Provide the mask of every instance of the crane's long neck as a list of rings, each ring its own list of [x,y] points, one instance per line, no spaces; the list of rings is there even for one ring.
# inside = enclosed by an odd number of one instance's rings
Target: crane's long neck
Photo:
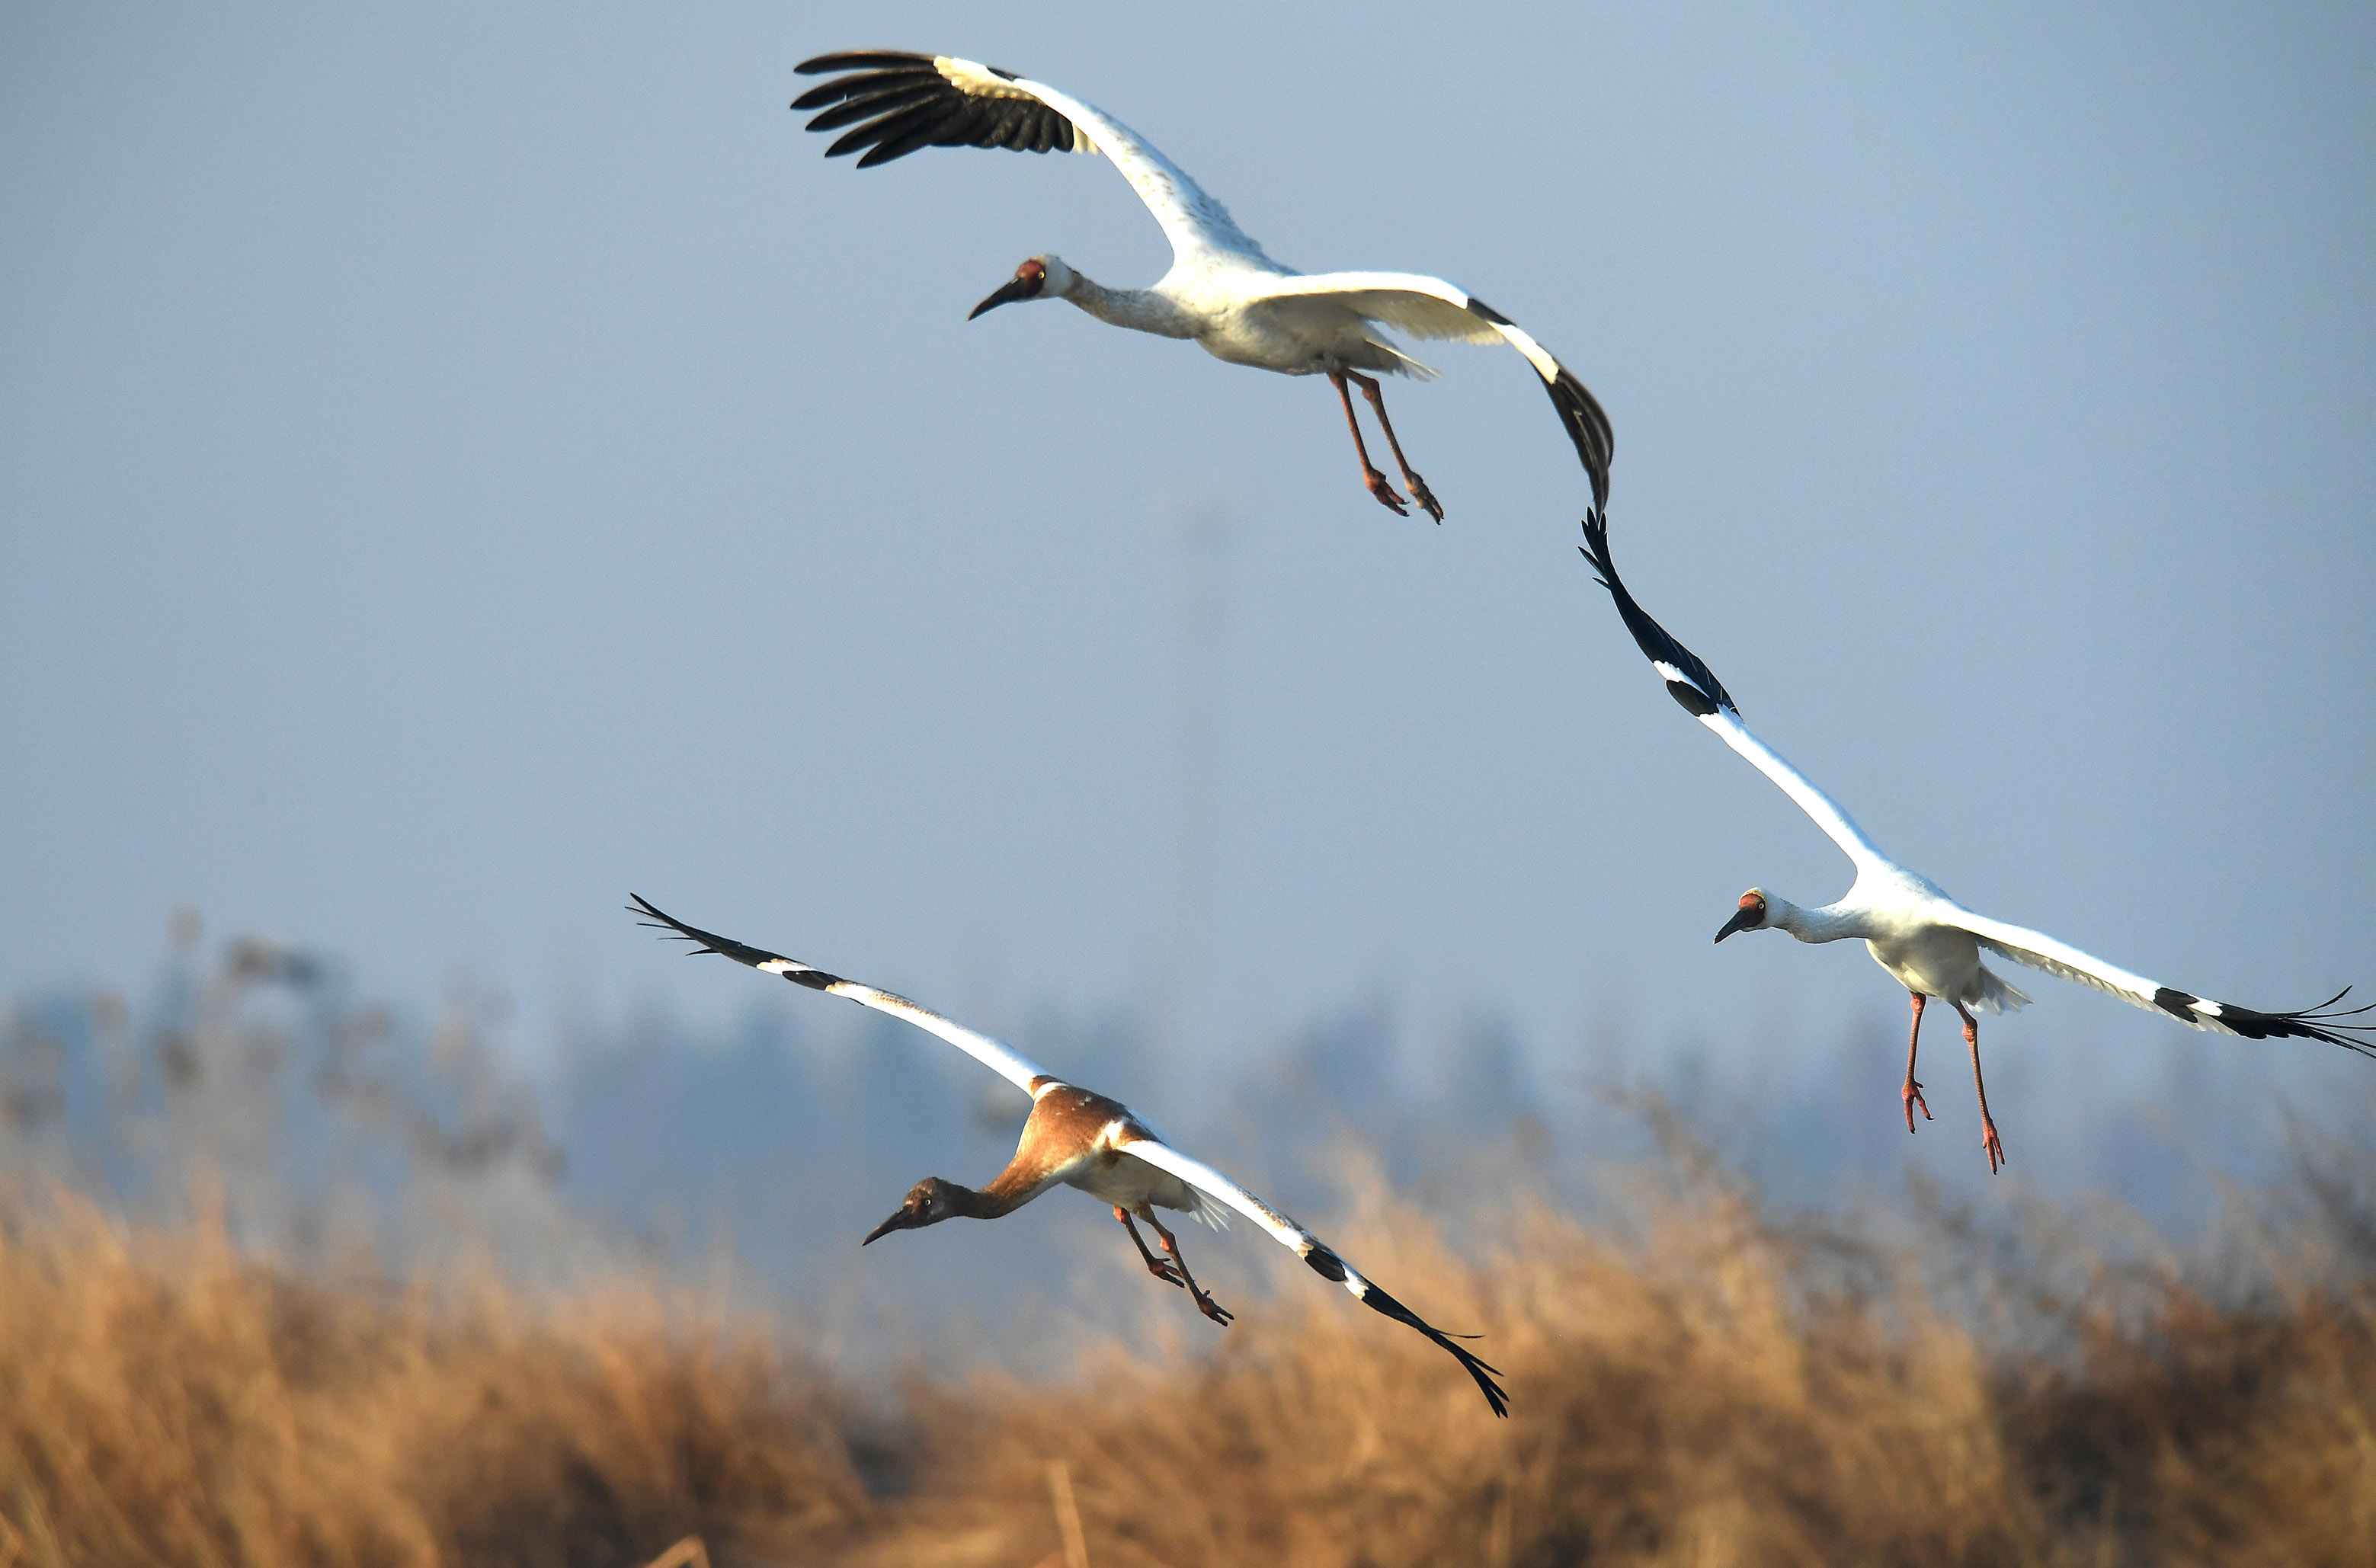
[[[1784,930],[1802,943],[1818,944],[1845,939],[1868,937],[1871,933],[1860,912],[1836,905],[1810,909],[1770,896],[1767,926]]]
[[[1153,290],[1111,290],[1075,270],[1063,296],[1089,315],[1112,325],[1171,338],[1194,338],[1201,326],[1173,300]]]
[[[1020,1206],[1035,1194],[1033,1189],[1019,1183],[1009,1183],[1004,1173],[982,1190],[970,1189],[956,1182],[944,1182],[950,1199],[949,1218],[962,1217],[987,1219],[999,1218]]]

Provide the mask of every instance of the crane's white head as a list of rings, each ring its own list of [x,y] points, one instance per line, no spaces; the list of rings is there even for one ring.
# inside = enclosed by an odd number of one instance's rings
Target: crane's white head
[[[1004,304],[1026,300],[1066,298],[1076,276],[1058,256],[1049,255],[1030,257],[1019,266],[1011,280],[980,303],[968,315],[968,321]]]
[[[1736,932],[1766,928],[1769,923],[1769,908],[1767,897],[1762,889],[1752,888],[1741,895],[1735,913],[1718,932],[1714,940],[1718,943]]]
[[[865,1245],[894,1230],[926,1227],[953,1217],[959,1211],[959,1187],[938,1177],[928,1177],[912,1187],[901,1207],[869,1233],[861,1244]]]

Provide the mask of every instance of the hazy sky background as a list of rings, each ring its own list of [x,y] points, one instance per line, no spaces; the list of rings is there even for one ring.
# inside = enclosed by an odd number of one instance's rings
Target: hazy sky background
[[[1063,86],[1153,138],[1288,265],[1441,273],[1526,325],[1597,390],[1616,424],[1615,547],[1636,593],[1727,680],[1752,726],[1843,800],[1883,846],[1967,901],[2179,985],[2269,1008],[2375,981],[2376,11],[2317,7],[1662,8],[1114,8],[1047,19],[972,6],[406,6],[8,9],[0,38],[0,991],[137,979],[173,903],[342,954],[378,994],[427,999],[457,970],[511,988],[532,1054],[571,1016],[733,1017],[754,981],[683,961],[617,911],[625,893],[1004,1029],[1040,1008],[1136,1005],[1194,953],[1203,1048],[1245,1063],[1307,1020],[1368,997],[1418,1026],[1481,1010],[1506,1018],[1550,1072],[1613,1040],[1651,1064],[1695,1051],[1755,1077],[1854,1023],[1895,1028],[1904,998],[1857,946],[1708,939],[1752,882],[1812,905],[1846,888],[1847,865],[1818,830],[1659,691],[1573,550],[1586,486],[1535,379],[1506,351],[1429,344],[1443,381],[1389,389],[1399,434],[1450,514],[1443,528],[1393,517],[1360,493],[1332,393],[1046,306],[963,318],[1025,255],[1050,250],[1111,285],[1154,281],[1162,237],[1104,160],[935,150],[861,175],[785,111],[805,55],[868,44],[964,53]],[[1209,944],[1177,912],[1184,515],[1227,511]],[[2057,1053],[2108,1099],[2150,1088],[2184,1032],[2074,986],[2030,976],[2037,1008],[1990,1029],[2000,1061]],[[2367,1065],[2290,1043],[2251,1048],[2301,1093]],[[1945,1031],[1930,1098],[1970,1114]],[[1873,1113],[1895,1113],[1894,1046],[1871,1063]]]

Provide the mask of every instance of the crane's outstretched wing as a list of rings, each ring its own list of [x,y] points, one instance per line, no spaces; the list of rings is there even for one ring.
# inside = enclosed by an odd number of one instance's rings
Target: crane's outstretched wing
[[[2376,1003],[2347,1010],[2337,1008],[2349,988],[2313,1008],[2271,1014],[2193,995],[2122,969],[2044,933],[1974,913],[1958,906],[1936,912],[1935,919],[1972,932],[1985,946],[2014,961],[2102,991],[2143,1008],[2163,1012],[2193,1028],[2251,1039],[2306,1038],[2376,1057],[2376,1024],[2342,1022],[2376,1010]]]
[[[663,912],[639,896],[632,895],[628,910],[653,926],[694,944],[693,952],[717,954],[766,973],[777,974],[796,984],[838,995],[909,1022],[953,1044],[1035,1097],[1040,1085],[1057,1081],[1000,1040],[970,1029],[897,994],[838,977],[797,961],[693,927]]]
[[[1363,1276],[1309,1230],[1219,1171],[1157,1140],[1138,1138],[1123,1146],[1131,1156],[1172,1174],[1200,1191],[1243,1213],[1299,1256],[1322,1277],[1343,1285],[1355,1298],[1380,1313],[1416,1330],[1453,1356],[1475,1381],[1496,1417],[1507,1416],[1507,1394],[1496,1380],[1499,1371],[1470,1352],[1452,1336],[1430,1324]]]
[[[1731,697],[1707,666],[1644,612],[1622,582],[1610,556],[1605,512],[1597,510],[1583,521],[1585,542],[1581,549],[1639,646],[1679,704],[1714,731],[1788,795],[1845,851],[1859,869],[1897,870],[1839,805],[1743,724]]]
[[[1421,275],[1384,272],[1340,272],[1281,276],[1263,283],[1258,297],[1284,300],[1304,297],[1327,298],[1361,316],[1419,338],[1487,343],[1502,339],[1520,352],[1540,377],[1590,480],[1596,511],[1606,509],[1613,452],[1613,431],[1608,417],[1588,388],[1530,336],[1495,310],[1445,280]]]
[[[865,149],[860,168],[889,161],[928,146],[971,146],[1042,152],[1057,148],[1082,153],[1104,152],[1132,185],[1165,232],[1177,257],[1206,249],[1226,252],[1274,267],[1257,243],[1240,231],[1224,207],[1137,134],[1086,102],[1004,70],[957,58],[865,50],[819,55],[794,67],[802,75],[834,74],[837,79],[805,92],[790,106],[796,112],[820,111],[805,128],[822,133],[854,126],[827,148],[828,158]]]

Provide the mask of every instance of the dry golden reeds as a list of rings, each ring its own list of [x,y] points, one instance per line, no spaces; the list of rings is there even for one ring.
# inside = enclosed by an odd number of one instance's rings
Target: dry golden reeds
[[[691,1299],[651,1285],[612,1284],[539,1305],[488,1279],[431,1294],[315,1284],[238,1256],[207,1221],[172,1234],[120,1229],[75,1198],[51,1197],[37,1220],[0,1228],[0,1560],[16,1564],[352,1565],[636,1563],[695,1528],[735,1560],[802,1561],[874,1516],[842,1444],[839,1406],[764,1323],[722,1321]]]
[[[0,1225],[0,1564],[636,1564],[696,1534],[716,1562],[1385,1568],[1399,1564],[2363,1563],[2376,1560],[2376,1255],[2362,1185],[2329,1185],[2251,1234],[2253,1268],[2220,1275],[2059,1259],[2056,1289],[2021,1275],[1974,1280],[1951,1311],[1933,1284],[1941,1257],[1842,1226],[1776,1220],[1718,1171],[1638,1210],[1623,1238],[1537,1204],[1483,1218],[1493,1244],[1464,1260],[1374,1184],[1330,1232],[1440,1323],[1481,1330],[1515,1396],[1511,1420],[1494,1421],[1447,1358],[1286,1265],[1273,1291],[1197,1350],[1148,1358],[1103,1344],[1056,1385],[991,1377],[913,1384],[887,1421],[801,1360],[782,1325],[632,1280],[539,1298],[488,1279],[331,1287],[240,1255],[207,1220],[171,1231],[131,1229],[67,1197],[15,1208]],[[1974,1311],[1970,1298],[2027,1294],[2016,1312]]]

